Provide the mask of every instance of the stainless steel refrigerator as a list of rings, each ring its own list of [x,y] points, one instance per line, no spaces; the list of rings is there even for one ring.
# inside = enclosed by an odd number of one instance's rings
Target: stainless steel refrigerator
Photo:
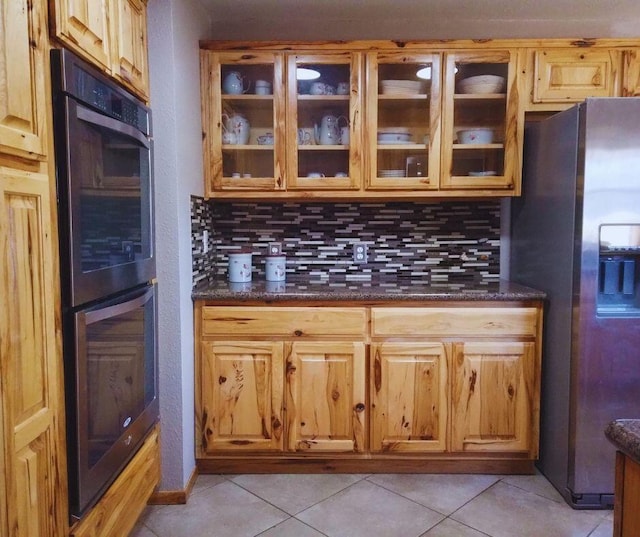
[[[618,418],[640,418],[640,98],[591,99],[544,120],[527,124],[525,132],[523,195],[511,204],[510,276],[512,280],[547,292],[544,320],[541,413],[541,441],[538,468],[575,508],[599,508],[613,505],[615,449],[603,435],[607,423]]]

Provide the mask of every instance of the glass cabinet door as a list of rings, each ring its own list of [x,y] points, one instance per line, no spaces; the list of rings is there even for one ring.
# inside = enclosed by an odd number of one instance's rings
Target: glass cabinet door
[[[205,178],[208,192],[231,190],[284,190],[284,62],[282,53],[219,53],[202,51],[203,130],[204,134]]]
[[[439,54],[400,53],[396,52],[367,54],[367,112],[366,145],[370,167],[366,174],[368,190],[429,190],[438,188],[440,163],[440,97],[441,63]]]
[[[490,51],[486,52],[461,52],[445,53],[445,69],[442,156],[442,189],[492,189],[511,190],[510,195],[517,194],[519,179],[521,141],[523,134],[522,126],[518,120],[518,96],[515,65],[516,57],[509,51]]]
[[[344,52],[318,54],[293,54],[288,57],[287,150],[288,166],[287,188],[307,190],[338,190],[359,189],[361,180],[361,138],[362,94],[361,81],[362,57],[360,53]]]

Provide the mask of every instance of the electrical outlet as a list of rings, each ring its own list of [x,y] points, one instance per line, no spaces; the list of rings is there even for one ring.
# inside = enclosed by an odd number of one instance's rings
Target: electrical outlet
[[[355,264],[364,264],[368,262],[368,249],[366,243],[358,242],[353,244],[353,260]]]
[[[276,255],[281,255],[282,253],[282,247],[281,243],[277,242],[271,242],[273,243],[269,243],[269,255],[273,256]]]

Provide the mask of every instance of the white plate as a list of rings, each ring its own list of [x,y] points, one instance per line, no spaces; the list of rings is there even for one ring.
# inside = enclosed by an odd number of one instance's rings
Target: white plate
[[[498,172],[494,171],[469,171],[469,176],[475,177],[496,176]]]
[[[384,141],[378,140],[378,145],[402,145],[411,144],[414,143],[410,140],[396,140]]]

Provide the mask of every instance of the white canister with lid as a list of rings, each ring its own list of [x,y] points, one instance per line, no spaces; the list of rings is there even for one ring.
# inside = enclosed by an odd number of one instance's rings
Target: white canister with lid
[[[252,253],[248,250],[243,250],[238,252],[229,253],[228,276],[228,280],[231,282],[250,282],[252,278]]]
[[[276,282],[285,281],[286,275],[286,257],[283,255],[278,255],[274,256],[266,256],[265,268],[266,278],[267,281]]]

